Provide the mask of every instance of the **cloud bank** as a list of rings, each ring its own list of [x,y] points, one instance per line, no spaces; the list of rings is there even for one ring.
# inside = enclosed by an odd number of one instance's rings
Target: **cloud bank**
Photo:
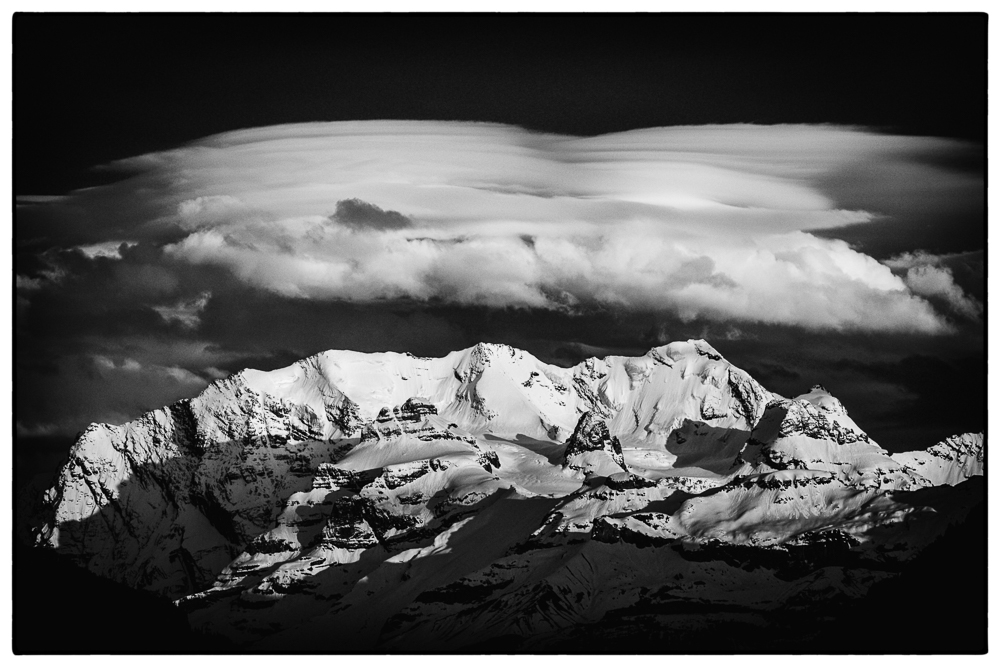
[[[901,273],[839,240],[819,237],[812,232],[875,220],[880,212],[842,209],[819,187],[823,179],[858,165],[916,163],[948,152],[956,143],[940,139],[886,136],[850,128],[819,126],[719,126],[660,128],[586,138],[535,133],[509,126],[468,123],[373,121],[278,126],[229,132],[173,150],[124,160],[111,166],[134,172],[123,182],[74,194],[48,205],[68,219],[98,221],[77,245],[88,258],[116,259],[124,242],[153,244],[172,267],[198,266],[224,270],[243,284],[287,298],[364,303],[398,300],[493,307],[518,307],[567,311],[610,309],[665,311],[686,320],[780,324],[817,330],[943,333],[951,330],[950,317],[975,317],[979,303],[961,291],[945,270],[927,263]],[[195,294],[163,296],[153,306],[162,317],[195,329],[208,285]],[[150,266],[134,279],[170,281]],[[933,299],[942,299],[950,307],[936,310]]]

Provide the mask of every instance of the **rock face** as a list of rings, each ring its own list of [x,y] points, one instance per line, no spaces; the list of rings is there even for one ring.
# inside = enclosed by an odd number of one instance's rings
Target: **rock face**
[[[311,483],[314,466],[331,458],[334,449],[324,436],[338,431],[307,406],[297,405],[251,390],[240,375],[213,384],[202,395],[147,414],[123,426],[91,425],[78,439],[55,487],[46,491],[47,519],[36,531],[38,543],[55,546],[97,574],[175,597],[202,589],[251,539],[272,525],[275,512],[288,494]]]
[[[972,477],[984,474],[984,448],[985,444],[983,434],[973,434],[969,433],[950,437],[924,451],[910,452],[894,455],[894,460],[898,461],[908,472],[916,472],[936,486],[945,484],[954,486]]]
[[[584,414],[566,445],[564,456],[566,465],[573,470],[579,470],[588,476],[599,475],[605,476],[627,471],[620,441],[610,434],[606,422],[592,411]]]
[[[877,488],[884,486],[903,491],[931,484],[928,479],[904,470],[903,465],[892,458],[851,420],[839,402],[823,392],[824,396],[816,397],[812,394],[792,400],[776,398],[769,403],[737,460],[740,474],[785,470],[822,470],[834,473],[835,478],[853,486]]]
[[[37,546],[60,551],[97,574],[175,599],[195,626],[260,650],[336,651],[453,649],[517,635],[522,650],[537,649],[570,628],[621,618],[647,605],[722,604],[751,612],[859,596],[963,516],[976,496],[967,490],[983,472],[983,435],[957,435],[924,451],[890,455],[852,421],[843,405],[820,386],[791,400],[769,392],[702,340],[656,347],[643,356],[590,359],[570,369],[551,366],[509,346],[483,344],[439,358],[330,351],[272,372],[244,371],[212,385],[199,396],[152,412],[122,426],[92,425],[78,438],[56,484],[46,491],[31,533]]]

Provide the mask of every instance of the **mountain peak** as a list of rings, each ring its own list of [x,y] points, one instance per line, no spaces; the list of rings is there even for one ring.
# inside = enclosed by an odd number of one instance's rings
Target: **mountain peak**
[[[480,342],[468,349],[470,354],[478,356],[485,359],[493,359],[506,358],[515,359],[524,355],[524,351],[509,345],[500,343]]]
[[[571,469],[583,471],[586,476],[599,475],[605,476],[628,471],[624,461],[622,448],[619,439],[610,433],[606,420],[594,411],[589,411],[582,415],[571,437],[567,442],[564,457],[565,465]]]
[[[953,517],[948,511],[923,512],[897,491],[961,484],[984,471],[982,435],[955,436],[924,451],[889,456],[857,427],[837,400],[820,386],[792,400],[774,395],[700,339],[655,347],[643,356],[591,358],[571,368],[554,367],[510,346],[486,342],[436,359],[393,353],[326,352],[272,372],[246,370],[189,398],[117,427],[93,425],[82,433],[30,524],[34,543],[56,549],[98,574],[178,599],[194,625],[264,649],[268,637],[307,636],[319,649],[331,647],[331,627],[365,650],[397,636],[472,637],[471,622],[500,635],[553,627],[547,610],[576,609],[582,599],[600,600],[615,614],[666,582],[685,600],[696,594],[740,606],[755,591],[751,606],[783,596],[789,582],[709,558],[735,544],[771,560],[785,557],[773,546],[841,541],[876,571],[885,560],[905,559],[938,535]],[[706,550],[694,560],[679,555],[680,544]]]
[[[808,403],[826,412],[839,417],[848,417],[847,411],[839,399],[834,396],[821,384],[815,384],[807,393],[797,396],[794,400]]]
[[[724,361],[724,356],[706,341],[702,339],[689,339],[685,341],[676,341],[651,348],[645,355],[662,358],[666,358],[676,361],[686,358],[706,357],[714,361]]]

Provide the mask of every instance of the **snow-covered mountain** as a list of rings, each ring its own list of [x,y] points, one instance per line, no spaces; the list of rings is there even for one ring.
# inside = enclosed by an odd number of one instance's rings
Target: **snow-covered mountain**
[[[213,384],[200,394],[120,426],[94,424],[80,436],[32,525],[35,544],[59,550],[99,575],[174,598],[196,627],[262,650],[452,650],[502,637],[518,636],[524,648],[541,647],[567,629],[603,622],[640,606],[727,605],[751,611],[787,607],[817,599],[860,596],[967,513],[969,500],[948,500],[948,488],[983,473],[983,434],[958,435],[922,451],[891,455],[870,439],[835,398],[820,386],[791,400],[771,393],[702,340],[657,346],[641,357],[592,358],[570,369],[552,366],[507,345],[482,344],[435,359],[392,353],[326,352],[272,372],[247,370]]]

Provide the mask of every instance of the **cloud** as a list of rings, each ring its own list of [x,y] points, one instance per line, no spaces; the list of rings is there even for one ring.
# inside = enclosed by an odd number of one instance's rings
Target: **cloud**
[[[29,425],[25,425],[21,421],[17,421],[15,426],[17,438],[33,438],[56,435],[60,433],[60,429],[56,424],[50,423],[41,423]]]
[[[337,201],[336,210],[331,219],[353,229],[398,229],[407,227],[413,224],[407,217],[396,211],[386,211],[373,204],[355,198]]]
[[[935,266],[940,265],[948,261],[961,256],[960,254],[939,254],[931,253],[921,249],[911,251],[907,251],[881,261],[886,265],[894,269],[907,269],[918,266],[931,265]]]
[[[138,353],[135,357],[103,349],[97,353],[86,352],[66,355],[51,360],[51,368],[40,374],[35,370],[35,378],[18,379],[17,414],[19,437],[35,437],[58,434],[73,435],[90,422],[123,423],[150,409],[170,404],[179,399],[196,395],[214,378],[202,377],[179,365],[147,361],[142,350],[130,350]],[[45,392],[38,392],[33,386],[46,376]]]
[[[440,229],[396,230],[365,234],[324,226],[321,219],[284,220],[280,226],[238,224],[200,231],[165,249],[170,257],[192,263],[224,266],[245,282],[288,297],[365,302],[404,298],[470,305],[564,309],[599,307],[670,310],[689,320],[699,317],[800,325],[810,328],[943,331],[947,325],[887,267],[835,240],[826,240],[801,232],[729,238],[703,237],[669,238],[670,228],[658,229],[643,221],[616,223],[613,233],[602,227],[552,222],[528,245],[511,233],[445,235]]]
[[[21,275],[16,275],[15,280],[15,289],[19,291],[31,291],[41,289],[43,285],[43,280],[40,278],[32,278]]]
[[[94,368],[102,375],[113,375],[118,376],[126,374],[147,379],[154,379],[158,376],[165,376],[177,384],[190,386],[198,390],[202,388],[207,384],[204,379],[186,369],[175,366],[165,366],[154,364],[142,363],[130,357],[112,358],[98,354],[91,357]]]
[[[153,309],[167,322],[178,322],[181,326],[192,330],[197,328],[201,321],[200,314],[206,307],[211,297],[211,292],[206,291],[191,299],[185,299],[166,306],[154,306]]]
[[[870,160],[845,165],[819,177],[817,183],[841,208],[869,210],[879,214],[865,224],[849,224],[839,228],[817,231],[819,235],[843,239],[881,260],[923,247],[936,254],[957,254],[981,247],[984,235],[985,213],[985,179],[981,167],[977,169],[958,168],[955,164],[981,162],[986,158],[982,145],[938,139],[923,139],[916,142],[893,137],[894,146]]]
[[[176,210],[177,224],[185,230],[195,229],[204,224],[210,225],[222,217],[243,211],[245,207],[241,201],[235,197],[224,195],[215,195],[211,196],[200,196],[184,200],[177,204]]]
[[[906,284],[913,293],[931,299],[938,299],[944,302],[953,313],[965,319],[976,321],[982,317],[983,305],[977,300],[969,295],[957,284],[952,270],[946,263],[965,257],[959,254],[938,255],[918,250],[901,254],[884,261],[886,265],[902,273]]]
[[[908,268],[905,279],[906,283],[914,293],[927,297],[937,297],[942,299],[958,314],[969,319],[975,320],[981,316],[983,308],[979,302],[967,296],[955,282],[951,271],[947,268],[927,265]]]
[[[942,178],[926,155],[948,155],[955,141],[874,134],[854,128],[803,126],[725,126],[662,128],[583,138],[543,134],[496,124],[382,121],[291,125],[231,132],[114,165],[129,175],[125,180],[49,199],[18,200],[16,235],[17,416],[26,433],[74,432],[92,420],[122,421],[195,392],[205,383],[246,366],[272,368],[323,349],[395,350],[433,356],[487,339],[520,345],[550,359],[573,360],[590,350],[641,354],[648,345],[707,334],[734,346],[773,345],[775,331],[806,329],[836,337],[895,331],[908,340],[960,330],[962,337],[981,323],[982,253],[948,256],[912,253],[881,262],[829,232],[882,225],[886,211],[830,191],[831,179],[858,191],[887,184],[885,175],[911,163],[905,193],[933,186],[943,207],[969,184],[956,177]],[[843,182],[861,164],[866,178]]]
[[[652,309],[690,318],[776,323],[816,329],[947,332],[951,326],[927,299],[926,280],[908,281],[846,243],[815,234],[847,225],[870,225],[879,212],[842,208],[817,184],[858,164],[898,163],[952,148],[945,140],[879,135],[856,129],[824,126],[717,126],[650,129],[586,138],[542,134],[496,124],[376,121],[290,125],[228,132],[174,150],[123,160],[115,166],[135,174],[124,182],[77,193],[53,203],[61,215],[100,220],[111,240],[128,236],[164,248],[163,258],[172,264],[222,268],[244,284],[289,298],[364,303],[392,300],[578,311],[589,308]],[[178,290],[177,274],[150,266],[123,268],[132,284],[160,292],[157,310],[167,318],[163,297]],[[113,241],[98,238],[82,244],[92,255],[111,257]]]
[[[126,249],[131,245],[128,242],[111,240],[109,241],[78,246],[76,249],[89,258],[102,257],[112,259],[122,259],[121,251],[123,244]]]

